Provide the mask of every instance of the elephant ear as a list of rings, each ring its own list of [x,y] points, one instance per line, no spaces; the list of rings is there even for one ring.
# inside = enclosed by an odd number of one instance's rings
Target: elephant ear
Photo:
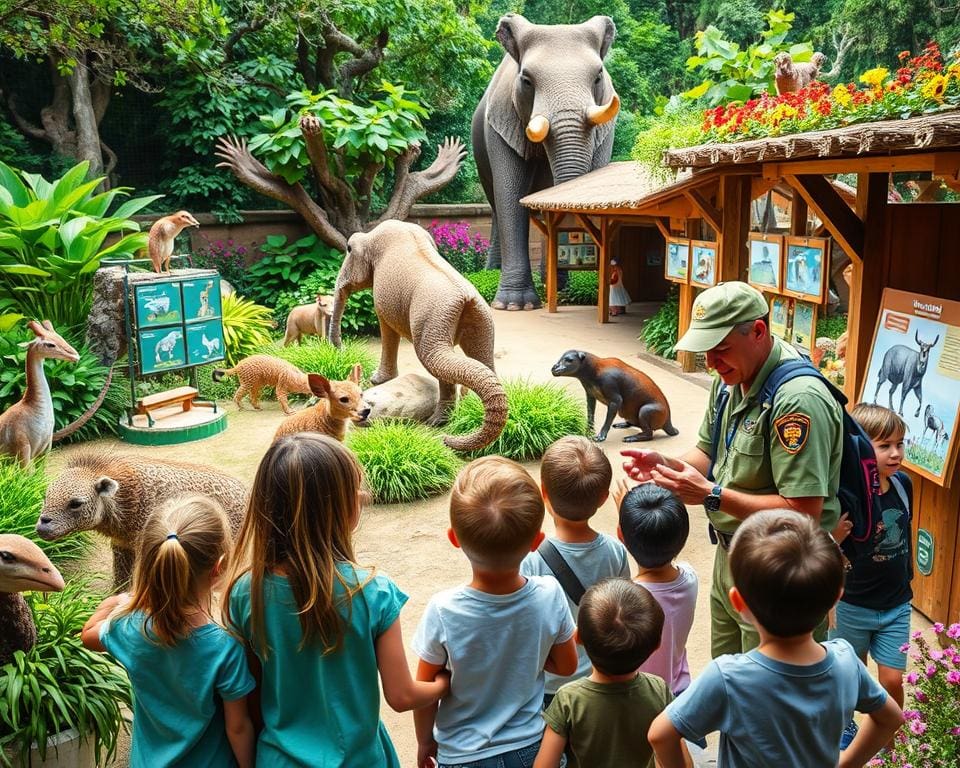
[[[488,86],[486,93],[485,121],[516,154],[528,161],[543,154],[543,146],[530,142],[525,135],[525,125],[530,116],[518,114],[514,100],[514,91],[519,74],[526,33],[533,25],[521,15],[511,13],[501,17],[495,34],[508,54],[502,60]]]
[[[605,59],[616,36],[616,27],[612,17],[601,15],[597,15],[580,25],[589,29],[596,35],[597,41],[597,47],[601,59]]]
[[[520,14],[508,13],[499,20],[495,35],[497,39],[511,58],[518,63],[521,61],[523,47],[522,42],[523,35],[531,25],[529,21]]]

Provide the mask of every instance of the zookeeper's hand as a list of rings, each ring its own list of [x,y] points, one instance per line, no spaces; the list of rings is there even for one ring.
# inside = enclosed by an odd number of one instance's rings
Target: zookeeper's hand
[[[673,492],[686,504],[702,504],[705,498],[711,491],[714,484],[708,480],[693,466],[685,462],[678,462],[683,466],[678,470],[664,464],[657,466],[650,471],[651,478],[657,485]]]
[[[630,478],[639,482],[647,482],[653,479],[651,473],[658,465],[666,465],[672,461],[656,451],[633,449],[621,450],[621,455],[628,459],[622,463],[623,469]]]
[[[614,502],[618,511],[620,507],[623,499],[632,488],[636,486],[636,483],[621,477],[616,484],[613,493]]]

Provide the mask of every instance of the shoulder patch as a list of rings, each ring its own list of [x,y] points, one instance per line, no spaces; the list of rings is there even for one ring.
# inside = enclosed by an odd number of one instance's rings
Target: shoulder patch
[[[796,454],[803,448],[809,436],[811,423],[810,417],[804,414],[793,412],[780,417],[773,423],[779,440],[784,449],[791,454]]]

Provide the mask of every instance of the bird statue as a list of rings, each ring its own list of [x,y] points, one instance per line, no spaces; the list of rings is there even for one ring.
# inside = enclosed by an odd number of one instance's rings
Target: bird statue
[[[150,229],[148,239],[148,254],[153,266],[153,271],[158,273],[169,272],[169,264],[173,251],[175,239],[185,227],[200,227],[199,223],[188,211],[182,210],[174,214],[163,217],[155,222]]]
[[[29,651],[36,642],[36,629],[30,609],[20,592],[27,591],[62,591],[65,585],[62,576],[36,544],[23,536],[12,534],[0,534],[0,667],[12,660],[17,650]]]

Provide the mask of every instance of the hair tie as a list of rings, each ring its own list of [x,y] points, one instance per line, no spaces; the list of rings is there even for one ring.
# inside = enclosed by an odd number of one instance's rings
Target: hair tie
[[[171,539],[179,541],[179,538],[176,532],[171,532],[166,536],[166,540],[171,540]]]

